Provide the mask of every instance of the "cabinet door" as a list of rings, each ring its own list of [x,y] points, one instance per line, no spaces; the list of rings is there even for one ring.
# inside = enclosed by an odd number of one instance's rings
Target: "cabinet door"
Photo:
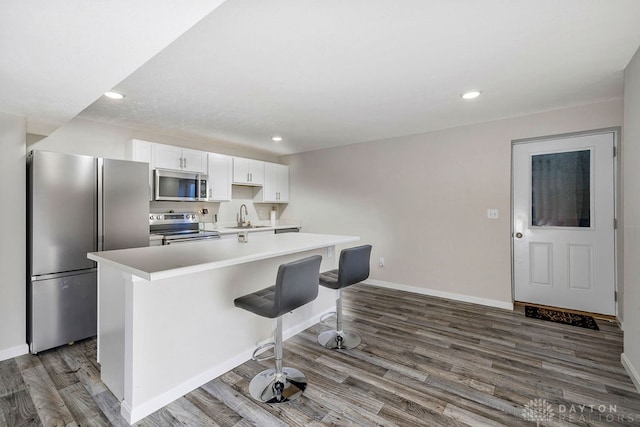
[[[264,185],[264,180],[265,170],[264,168],[265,162],[257,160],[253,160],[249,159],[248,163],[250,182],[253,185]]]
[[[263,195],[263,202],[278,202],[277,198],[278,172],[277,164],[271,163],[264,163],[264,181],[262,193]]]
[[[207,173],[207,153],[201,151],[188,149],[184,148],[182,151],[183,166],[183,170],[188,171],[203,173]]]
[[[182,170],[182,148],[178,147],[160,144],[153,144],[153,154],[154,168],[170,169],[175,170]]]
[[[145,141],[139,140],[132,140],[133,149],[132,160],[140,162],[148,163],[149,175],[148,198],[149,202],[153,200],[153,164],[152,157],[153,143]]]
[[[262,202],[279,203],[285,203],[289,201],[289,167],[286,165],[271,163],[264,163],[264,182],[262,194]]]
[[[222,155],[209,153],[208,158],[209,201],[231,201],[232,164],[232,157]]]
[[[284,203],[289,202],[289,166],[285,165],[277,165],[277,198],[278,202]]]
[[[241,184],[249,184],[249,160],[244,158],[234,157],[233,160],[233,182]]]
[[[139,140],[132,140],[133,151],[132,156],[132,161],[145,162],[151,164],[152,154],[152,143],[150,142]]]

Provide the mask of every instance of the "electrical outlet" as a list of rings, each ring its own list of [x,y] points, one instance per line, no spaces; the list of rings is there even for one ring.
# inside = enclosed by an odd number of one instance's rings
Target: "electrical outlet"
[[[487,218],[490,219],[499,219],[499,210],[497,209],[488,209],[487,212]]]
[[[378,263],[379,267],[384,268],[385,264],[385,262],[384,258],[380,257]]]

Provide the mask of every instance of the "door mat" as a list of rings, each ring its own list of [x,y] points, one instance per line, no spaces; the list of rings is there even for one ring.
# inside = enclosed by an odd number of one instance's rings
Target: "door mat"
[[[525,313],[526,317],[539,319],[591,329],[595,330],[599,330],[599,329],[593,317],[584,315],[537,307],[527,305],[525,308]]]

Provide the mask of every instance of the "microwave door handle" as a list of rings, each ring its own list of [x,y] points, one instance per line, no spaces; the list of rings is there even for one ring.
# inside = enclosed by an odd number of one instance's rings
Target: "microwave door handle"
[[[158,201],[160,194],[160,175],[158,171],[154,169],[154,195],[153,199]]]

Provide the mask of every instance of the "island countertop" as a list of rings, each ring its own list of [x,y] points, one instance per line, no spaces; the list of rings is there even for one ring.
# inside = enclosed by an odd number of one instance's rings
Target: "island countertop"
[[[271,234],[258,233],[250,235],[248,243],[242,243],[234,239],[219,239],[164,246],[147,247],[88,253],[88,258],[99,263],[104,263],[149,281],[179,276],[202,271],[230,266],[309,250],[350,243],[358,241],[359,237],[353,236],[301,233]]]

